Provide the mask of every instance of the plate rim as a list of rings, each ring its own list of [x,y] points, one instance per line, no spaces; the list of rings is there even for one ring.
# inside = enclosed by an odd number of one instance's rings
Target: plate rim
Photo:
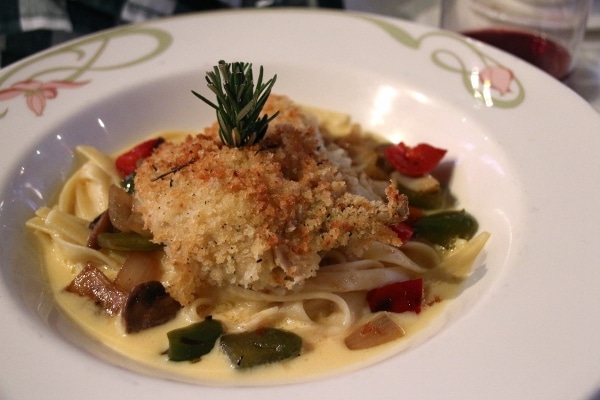
[[[349,13],[345,12],[350,16],[365,16],[379,20],[389,22],[389,23],[404,27],[409,27],[406,29],[413,29],[419,32],[426,28],[422,27],[416,27],[416,24],[408,23],[407,22],[385,17],[368,15],[363,13]],[[165,26],[169,24],[172,20],[180,18],[197,18],[199,15],[185,15],[187,16],[173,17],[168,19],[160,22],[154,21],[149,22],[137,25],[140,26]],[[317,15],[331,15],[334,19],[344,14],[343,12],[318,10],[307,10],[304,12],[317,13],[313,15]],[[533,74],[532,69],[529,70],[514,59],[510,59],[510,62],[515,64],[519,70],[527,70],[527,74]],[[285,13],[288,19],[292,12],[296,12],[297,11],[287,10],[283,11],[277,10],[278,11],[272,10],[274,11],[269,10],[268,13]],[[483,46],[484,49],[492,53],[497,57],[504,59],[506,57],[501,53],[495,53],[495,51]],[[148,383],[148,379],[136,376],[130,378],[138,381]],[[123,372],[116,368],[111,373],[113,377],[119,376]],[[217,393],[217,389],[203,387],[202,390],[206,390],[209,394],[210,392]],[[18,63],[18,65],[12,66],[7,69],[1,70],[0,69],[0,73],[2,73],[13,68],[17,68],[22,63]],[[243,13],[246,15],[251,12],[262,12],[253,10],[251,11],[234,11],[237,13]],[[578,106],[585,114],[583,104],[585,103],[582,99]],[[352,373],[345,379],[341,379],[342,381],[346,381],[352,377],[356,377],[356,373]],[[2,177],[2,185],[4,189],[6,186],[6,175]],[[326,386],[326,383],[320,382],[315,385],[321,388]],[[578,104],[574,98],[569,99],[570,104]],[[172,384],[180,389],[188,386],[177,384]],[[439,340],[431,347],[439,349]],[[32,145],[36,142],[33,137],[27,144]],[[512,283],[510,279],[501,281],[503,284]],[[31,323],[27,323],[25,320],[26,325],[31,329],[35,328]],[[230,11],[225,12],[215,12],[213,15],[230,13]],[[6,134],[0,134],[0,140],[4,141]],[[283,388],[277,388],[277,391],[282,393],[287,389]],[[5,300],[5,296],[0,302],[0,304],[6,305]],[[540,78],[541,81],[547,83],[552,81]],[[556,89],[558,92],[566,94],[566,87],[565,91]],[[77,42],[83,39],[76,39],[71,42]],[[67,46],[73,43],[69,42],[68,44],[60,45],[62,46]],[[594,115],[596,114],[590,107],[589,111],[594,113]],[[491,298],[485,301],[488,301],[494,303]],[[450,333],[443,336],[454,336]],[[384,361],[383,364],[387,364],[391,361]],[[207,17],[203,13],[200,17]],[[590,390],[595,390],[595,388],[586,388]],[[500,307],[498,305],[494,304],[494,307]],[[0,125],[2,124],[2,120],[0,118]],[[537,74],[534,78],[534,80],[537,79]],[[124,28],[114,28],[118,30]],[[590,114],[589,119],[593,119]],[[468,326],[470,322],[466,320]],[[503,288],[504,292],[508,289]],[[471,320],[470,316],[467,320]],[[27,62],[27,59],[22,62]],[[599,121],[599,118],[594,118]],[[4,166],[8,166],[5,163]],[[498,292],[498,296],[499,294],[502,292]],[[483,305],[479,306],[483,308]],[[454,340],[458,340],[455,337]],[[156,386],[154,385],[148,385],[151,386]],[[294,389],[298,389],[297,387]]]

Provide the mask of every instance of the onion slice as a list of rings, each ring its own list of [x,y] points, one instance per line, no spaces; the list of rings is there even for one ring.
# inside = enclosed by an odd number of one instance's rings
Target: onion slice
[[[376,314],[371,320],[362,325],[345,338],[345,345],[351,350],[356,350],[374,347],[397,339],[405,335],[404,330],[397,324],[393,320],[386,312]]]
[[[128,223],[132,210],[133,201],[131,195],[130,195],[122,189],[115,185],[111,185],[109,189],[108,208],[108,212],[112,225],[120,231],[123,232],[130,232],[131,230]]]
[[[135,286],[148,281],[160,280],[161,274],[160,261],[153,252],[132,252],[126,259],[118,273],[115,279],[115,283],[124,289],[128,291],[132,290]]]

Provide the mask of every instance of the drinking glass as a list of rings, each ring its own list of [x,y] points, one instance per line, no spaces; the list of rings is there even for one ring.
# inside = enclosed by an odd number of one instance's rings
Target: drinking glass
[[[442,28],[458,32],[506,51],[523,59],[559,79],[565,79],[575,66],[576,51],[584,36],[591,0],[442,0],[441,24]]]

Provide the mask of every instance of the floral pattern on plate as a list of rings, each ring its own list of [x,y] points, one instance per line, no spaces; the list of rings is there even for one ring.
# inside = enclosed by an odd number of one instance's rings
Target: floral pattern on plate
[[[163,30],[141,26],[129,28],[112,30],[77,41],[40,54],[21,63],[0,75],[0,101],[6,101],[21,97],[25,99],[28,109],[38,117],[43,115],[47,105],[47,101],[55,99],[62,90],[79,88],[88,84],[91,80],[81,78],[91,71],[106,71],[129,67],[149,60],[164,52],[172,44],[172,38],[170,34]],[[116,42],[143,35],[154,41],[153,46],[149,49],[143,49],[141,53],[129,52],[122,52],[119,59],[108,65],[101,65],[102,57]],[[0,110],[0,119],[4,118],[9,112],[9,107]],[[76,57],[76,62],[72,63],[72,56]],[[54,59],[52,63],[45,62],[50,59]],[[18,79],[9,84],[12,78]]]
[[[368,17],[360,17],[380,27],[397,41],[410,48],[422,49],[426,41],[434,42],[434,48],[430,57],[435,65],[443,69],[460,75],[464,86],[475,98],[481,101],[488,107],[513,108],[521,104],[525,96],[525,91],[521,82],[510,69],[491,56],[487,55],[476,42],[453,33],[442,31],[430,31],[420,36],[414,36],[400,27],[384,20]],[[462,46],[443,46],[446,41],[458,43]]]

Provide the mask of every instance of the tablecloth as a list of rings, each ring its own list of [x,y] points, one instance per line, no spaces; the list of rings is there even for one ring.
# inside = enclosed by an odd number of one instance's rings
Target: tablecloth
[[[1,0],[0,11],[0,65],[3,67],[39,51],[72,38],[123,24],[138,22],[178,14],[235,7],[311,6],[329,8],[343,8],[343,0]]]

